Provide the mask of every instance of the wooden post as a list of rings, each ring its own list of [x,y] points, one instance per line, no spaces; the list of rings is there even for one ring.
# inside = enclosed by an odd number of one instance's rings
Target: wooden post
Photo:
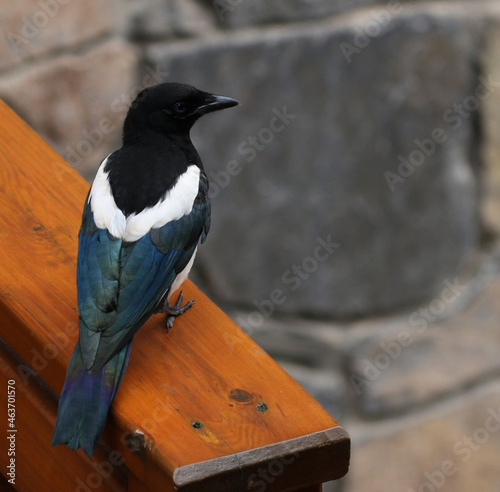
[[[74,452],[63,446],[49,447],[57,408],[57,397],[62,389],[66,368],[78,334],[75,279],[78,229],[89,184],[2,102],[0,104],[0,327],[1,425],[7,426],[8,380],[15,389],[15,486],[27,491],[80,490],[152,490],[193,492],[276,491],[319,491],[323,482],[339,478],[347,472],[350,442],[347,433],[328,413],[239,328],[188,280],[183,287],[185,298],[196,298],[195,306],[178,320],[167,335],[162,315],[153,316],[135,336],[127,372],[111,410],[101,442],[90,461],[81,450]],[[0,452],[2,475],[7,476],[8,452]]]

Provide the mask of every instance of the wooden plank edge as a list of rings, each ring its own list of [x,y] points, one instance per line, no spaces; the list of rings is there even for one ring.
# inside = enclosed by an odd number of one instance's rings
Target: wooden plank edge
[[[317,484],[340,478],[348,472],[350,449],[350,437],[342,425],[328,429],[289,440],[211,460],[181,467],[175,470],[173,477],[176,490],[186,492],[233,491],[234,483],[244,484],[241,490],[257,491],[264,490],[268,492],[290,490]],[[324,466],[325,461],[331,462],[331,466]],[[235,475],[240,476],[235,482]]]

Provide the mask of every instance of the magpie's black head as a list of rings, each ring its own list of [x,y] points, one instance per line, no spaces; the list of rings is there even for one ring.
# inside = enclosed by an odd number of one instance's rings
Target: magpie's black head
[[[240,103],[236,100],[228,97],[216,95],[201,91],[187,84],[173,83],[163,83],[143,89],[133,101],[125,119],[123,135],[124,142],[135,138],[151,130],[161,134],[188,133],[191,128],[198,118],[207,113],[234,106]]]

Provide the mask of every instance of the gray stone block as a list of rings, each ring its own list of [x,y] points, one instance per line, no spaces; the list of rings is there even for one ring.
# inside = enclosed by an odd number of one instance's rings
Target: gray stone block
[[[499,138],[500,132],[500,90],[495,92],[484,107],[483,115],[484,141],[484,147],[483,154],[485,163],[482,184],[483,191],[482,202],[482,215],[485,226],[497,236],[500,235],[500,142]],[[500,16],[493,17],[486,33],[485,49],[482,54],[482,61],[485,73],[491,74],[496,80],[500,80]]]
[[[455,274],[473,254],[478,242],[477,184],[470,158],[474,144],[478,102],[475,90],[494,91],[492,84],[482,87],[472,62],[474,37],[461,19],[421,14],[393,18],[378,30],[358,17],[357,24],[343,27],[327,22],[312,28],[272,29],[257,37],[247,32],[216,38],[202,47],[194,42],[150,47],[149,58],[169,74],[169,79],[183,81],[240,99],[242,107],[202,120],[193,133],[212,183],[213,219],[210,236],[197,261],[212,295],[223,301],[249,306],[257,302],[264,314],[277,311],[331,317],[352,317],[394,309],[431,297],[445,279]]]
[[[156,40],[176,37],[197,36],[205,34],[213,28],[215,21],[213,14],[192,0],[136,0],[129,5],[129,10],[126,16],[125,27],[130,36],[137,40],[146,41]]]
[[[500,389],[500,382],[496,381],[475,391],[471,391],[440,407],[435,407],[410,418],[362,426],[358,429],[353,425],[346,425],[353,441],[349,474],[338,482],[343,492],[373,491],[444,492],[467,492],[471,491],[498,492],[500,485],[500,474],[498,468],[500,456],[500,408],[498,396]]]
[[[307,367],[316,370],[326,369],[339,370],[342,365],[343,358],[342,351],[344,335],[342,327],[330,323],[292,318],[275,317],[271,319],[264,319],[256,308],[254,311],[227,311],[230,317],[267,352],[275,359]]]
[[[223,26],[233,28],[250,25],[283,22],[303,21],[310,19],[320,18],[364,5],[375,3],[376,0],[276,0],[271,2],[264,0],[209,0],[204,3],[212,5],[218,19]]]
[[[498,356],[500,348],[500,333],[498,327],[500,316],[500,277],[496,276],[488,280],[486,271],[484,291],[460,313],[447,319],[440,319],[443,313],[454,304],[462,304],[463,298],[470,297],[465,284],[455,278],[444,285],[441,294],[404,317],[391,321],[393,326],[389,333],[383,334],[383,330],[390,323],[386,320],[373,329],[374,335],[363,343],[351,343],[347,373],[348,383],[357,408],[365,417],[378,418],[406,412],[415,407],[419,407],[477,384],[492,377],[500,375],[500,362]]]
[[[426,0],[388,0],[381,2],[374,0],[275,0],[271,2],[264,0],[198,0],[202,4],[213,9],[221,26],[229,28],[238,28],[255,25],[309,21],[315,19],[322,19],[328,16],[360,11],[361,15],[366,15],[368,8],[370,15],[378,15],[384,11],[390,14],[400,13],[404,10],[409,11],[420,6]],[[492,0],[461,0],[461,3],[468,3],[477,5],[478,2],[485,4],[492,3]],[[453,3],[458,4],[457,0],[441,0],[442,4],[455,2]]]

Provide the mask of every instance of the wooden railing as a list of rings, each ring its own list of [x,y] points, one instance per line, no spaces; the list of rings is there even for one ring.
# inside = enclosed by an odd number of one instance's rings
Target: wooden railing
[[[347,472],[350,446],[348,434],[326,411],[194,285],[187,280],[183,288],[186,299],[197,299],[193,309],[178,319],[170,333],[165,333],[163,316],[153,316],[135,336],[128,369],[111,410],[103,436],[91,461],[81,450],[74,452],[64,446],[50,447],[57,406],[69,359],[78,335],[75,279],[78,229],[88,184],[7,106],[0,102],[0,375],[0,428],[8,429],[7,449],[0,452],[1,473],[20,491],[76,491],[103,490],[212,492],[263,491],[320,491],[323,482],[339,478]]]

